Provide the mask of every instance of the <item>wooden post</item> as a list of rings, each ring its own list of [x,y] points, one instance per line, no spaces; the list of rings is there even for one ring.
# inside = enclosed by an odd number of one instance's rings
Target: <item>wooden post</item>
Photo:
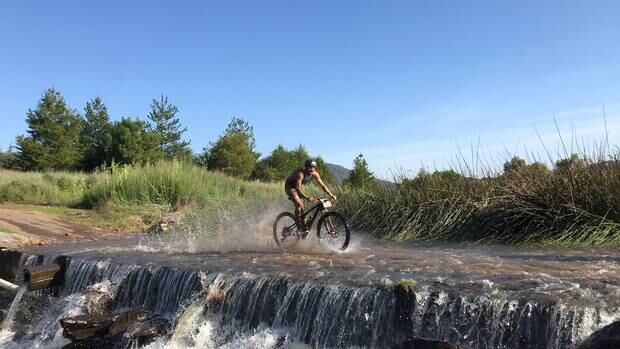
[[[59,286],[62,284],[64,277],[64,271],[59,264],[51,264],[51,265],[28,267],[24,268],[24,281],[28,286],[28,290],[30,291]]]

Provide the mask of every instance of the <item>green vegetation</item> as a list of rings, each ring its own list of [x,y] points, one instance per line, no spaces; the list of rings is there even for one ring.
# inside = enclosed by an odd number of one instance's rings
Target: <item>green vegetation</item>
[[[255,142],[253,128],[244,120],[240,118],[233,118],[224,133],[209,149],[205,149],[203,157],[206,161],[207,168],[214,170],[218,170],[232,176],[244,179],[248,179],[251,175],[257,160],[261,154],[255,152]]]
[[[398,286],[405,290],[409,293],[414,293],[416,289],[417,285],[417,284],[414,280],[410,279],[401,279],[398,284]]]
[[[294,149],[288,150],[279,144],[270,155],[258,161],[252,175],[252,178],[265,181],[283,181],[295,170],[303,166],[304,162],[311,157],[305,147],[301,145]],[[334,183],[334,177],[321,157],[316,157],[317,169],[320,174],[323,181],[329,183]]]
[[[503,174],[480,177],[468,177],[454,171],[421,172],[414,179],[402,178],[393,186],[379,186],[344,188],[340,195],[339,208],[348,214],[354,227],[379,237],[393,240],[464,241],[491,243],[569,245],[597,245],[620,244],[620,164],[618,160],[620,153],[616,152],[613,156],[595,161],[576,154],[556,162],[553,170],[538,162],[527,165],[522,159],[514,158],[505,164]]]
[[[353,169],[349,173],[343,184],[350,187],[365,188],[365,187],[378,185],[378,184],[372,172],[369,170],[367,161],[364,159],[363,154],[359,154],[353,161]]]
[[[50,89],[44,93],[35,109],[28,111],[26,121],[29,125],[28,136],[18,136],[16,142],[20,160],[23,168],[27,170],[60,170],[70,168],[77,168],[81,160],[80,137],[82,121],[77,111],[69,109],[64,99],[57,91]]]
[[[86,103],[83,116],[69,107],[58,91],[50,89],[43,93],[35,108],[27,111],[28,135],[17,136],[15,149],[0,153],[0,188],[0,202],[53,206],[63,215],[100,225],[107,219],[117,226],[131,227],[132,217],[137,217],[143,222],[151,222],[164,212],[193,207],[212,218],[224,208],[264,209],[266,202],[283,199],[282,180],[311,156],[302,144],[291,151],[280,145],[263,158],[257,153],[253,127],[242,118],[232,118],[225,131],[199,155],[191,154],[179,117],[179,109],[164,96],[153,100],[146,120],[125,118],[112,122],[99,96]],[[501,173],[471,174],[466,165],[459,171],[449,170],[430,173],[422,171],[414,178],[402,177],[389,184],[375,178],[361,154],[353,160],[353,169],[336,193],[339,198],[338,209],[347,215],[352,226],[380,238],[395,240],[460,241],[491,243],[569,245],[599,245],[620,244],[620,149],[610,155],[589,157],[567,153],[550,169],[541,162],[530,163],[515,157],[506,162]],[[325,181],[333,184],[335,179],[323,160],[317,157],[318,169]],[[97,214],[76,213],[75,209],[90,209]]]
[[[280,186],[266,183],[244,181],[198,167],[192,164],[175,161],[162,161],[155,164],[115,166],[88,174],[76,172],[22,172],[10,170],[0,170],[0,203],[11,203],[54,206],[63,210],[46,210],[81,223],[92,223],[96,226],[111,229],[140,230],[143,226],[157,219],[161,213],[190,206],[200,209],[225,206],[235,207],[249,201],[270,202],[282,196]],[[67,209],[94,209],[98,216],[79,210]],[[134,218],[138,218],[142,222],[136,222]],[[133,219],[135,227],[130,226]]]

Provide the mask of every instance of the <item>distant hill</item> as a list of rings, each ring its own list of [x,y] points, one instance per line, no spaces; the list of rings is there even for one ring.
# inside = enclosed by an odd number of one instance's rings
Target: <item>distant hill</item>
[[[336,181],[336,184],[341,185],[343,182],[347,177],[350,171],[350,169],[348,169],[340,165],[330,163],[326,163],[326,165],[334,177]]]
[[[336,184],[341,185],[348,176],[351,170],[344,167],[338,164],[326,163],[327,168],[328,168],[336,180]],[[391,187],[395,185],[395,183],[379,179],[380,184],[386,187]]]

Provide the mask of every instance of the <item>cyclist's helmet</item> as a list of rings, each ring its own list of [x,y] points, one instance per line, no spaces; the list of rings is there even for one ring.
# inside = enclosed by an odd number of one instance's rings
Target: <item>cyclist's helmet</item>
[[[316,161],[312,159],[309,159],[305,161],[304,166],[306,168],[316,168],[317,166],[317,165]]]

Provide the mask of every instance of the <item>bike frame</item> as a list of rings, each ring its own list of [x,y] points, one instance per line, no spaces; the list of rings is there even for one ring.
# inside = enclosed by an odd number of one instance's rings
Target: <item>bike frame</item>
[[[310,228],[314,223],[315,220],[321,212],[327,211],[327,209],[319,209],[322,208],[323,204],[324,203],[320,202],[314,206],[308,210],[307,209],[304,213],[303,212],[301,217],[303,222],[305,222],[306,217],[313,211],[315,211],[313,216],[309,223],[306,228]],[[288,227],[289,230],[295,227],[296,227],[296,223],[295,223]]]

